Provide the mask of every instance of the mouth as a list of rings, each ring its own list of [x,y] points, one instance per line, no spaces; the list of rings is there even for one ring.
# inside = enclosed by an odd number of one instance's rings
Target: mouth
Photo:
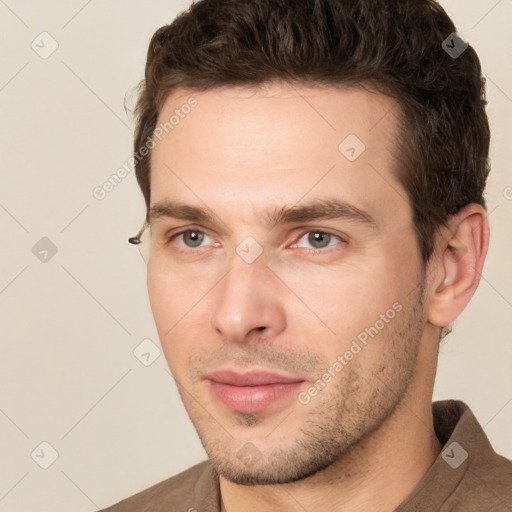
[[[219,370],[208,373],[204,379],[208,381],[210,393],[226,407],[235,411],[249,413],[262,412],[276,402],[282,402],[300,388],[305,381],[304,379],[266,371],[253,371],[241,374],[232,370]]]

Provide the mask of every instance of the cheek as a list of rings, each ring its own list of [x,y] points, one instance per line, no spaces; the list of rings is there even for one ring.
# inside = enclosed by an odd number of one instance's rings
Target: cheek
[[[159,332],[167,333],[178,322],[186,322],[186,319],[190,312],[200,306],[201,298],[205,295],[205,291],[199,279],[181,280],[172,279],[169,275],[164,275],[157,273],[148,273],[147,284],[149,299],[154,318]]]
[[[409,280],[406,268],[401,274],[394,275],[403,264],[387,258],[372,258],[371,262],[358,264],[344,265],[335,270],[323,268],[308,274],[307,278],[303,276],[288,280],[287,284],[297,298],[291,297],[287,308],[288,324],[291,330],[297,333],[306,342],[312,338],[321,341],[315,345],[315,350],[322,351],[332,359],[343,353],[350,348],[352,342],[360,335],[364,339],[366,330],[378,323],[377,328],[382,326],[381,316],[389,312],[394,315],[393,304],[403,302],[406,298],[403,292],[404,282]],[[390,326],[387,322],[381,330],[386,338]]]
[[[150,304],[157,328],[161,338],[164,331],[172,326],[172,318],[169,318],[169,312],[174,311],[173,295],[169,293],[169,287],[165,285],[165,281],[152,275],[148,274],[147,283],[148,292]]]
[[[345,325],[347,321],[351,323],[357,323],[357,319],[364,317],[365,312],[369,311],[381,301],[382,289],[389,289],[388,285],[383,286],[379,279],[383,272],[372,262],[371,266],[348,264],[332,268],[318,268],[308,272],[286,276],[286,284],[297,298],[297,300],[292,299],[296,310],[303,313],[310,310],[309,314],[314,312],[320,317],[335,323]]]
[[[170,369],[175,376],[183,372],[187,361],[194,351],[198,349],[197,340],[210,339],[204,331],[210,326],[206,309],[206,293],[209,287],[200,287],[196,280],[185,281],[193,285],[185,285],[182,279],[179,283],[166,276],[158,275],[148,273],[147,284],[150,305],[157,329],[162,348]]]
[[[164,353],[173,374],[176,361],[180,358],[179,351],[179,346],[176,342],[181,323],[185,321],[184,314],[185,314],[181,288],[179,291],[174,287],[164,278],[152,276],[148,276],[147,282],[149,299],[152,312]]]
[[[374,280],[374,274],[354,266],[344,265],[336,269],[318,268],[311,272],[295,276],[287,275],[286,285],[294,292],[288,296],[285,305],[289,335],[283,338],[298,340],[301,344],[301,350],[311,350],[322,356],[330,365],[334,363],[337,357],[349,350],[353,339],[366,327],[377,318],[380,307],[379,291]]]
[[[410,301],[411,297],[418,291],[418,287],[422,281],[422,260],[420,250],[415,236],[410,228],[398,241],[389,240],[385,249],[389,256],[387,262],[386,269],[386,273],[383,280],[385,285],[392,289],[395,295],[394,300],[402,299],[404,301]]]

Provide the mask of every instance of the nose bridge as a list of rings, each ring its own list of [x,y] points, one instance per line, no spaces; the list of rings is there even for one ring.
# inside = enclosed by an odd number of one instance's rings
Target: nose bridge
[[[284,327],[284,314],[275,288],[272,284],[272,274],[266,266],[264,255],[260,254],[253,260],[246,257],[247,246],[242,242],[230,258],[226,274],[217,288],[211,319],[212,327],[228,340],[240,342],[244,340],[250,332],[256,329],[260,331],[264,329],[278,331]]]
[[[263,275],[269,271],[267,270],[262,255],[250,264],[246,261],[235,251],[229,261],[228,272],[219,289],[219,294],[217,298],[217,305],[216,309],[225,321],[238,322],[247,321],[247,315],[251,310],[255,319],[257,316],[257,303],[265,299],[261,294],[263,290],[259,286],[268,276]]]

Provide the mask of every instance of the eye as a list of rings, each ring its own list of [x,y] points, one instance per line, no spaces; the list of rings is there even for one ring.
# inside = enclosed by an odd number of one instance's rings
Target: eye
[[[336,244],[337,243],[345,241],[340,237],[331,233],[319,230],[315,231],[308,231],[301,234],[295,246],[301,247],[299,244],[301,240],[307,236],[306,242],[312,246],[313,250],[321,250]]]
[[[195,248],[200,247],[205,238],[210,238],[207,234],[199,230],[195,229],[188,229],[175,234],[170,238],[171,241],[177,239],[181,237],[183,242],[184,246],[190,248]]]

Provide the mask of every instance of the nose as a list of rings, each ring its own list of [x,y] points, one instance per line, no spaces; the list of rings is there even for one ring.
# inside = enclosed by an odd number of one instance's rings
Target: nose
[[[211,325],[223,338],[234,343],[242,343],[254,336],[259,334],[268,338],[274,337],[284,330],[286,326],[282,286],[272,271],[268,268],[262,255],[250,264],[244,261],[235,251],[230,260],[227,274],[215,288],[214,303],[211,318]]]

